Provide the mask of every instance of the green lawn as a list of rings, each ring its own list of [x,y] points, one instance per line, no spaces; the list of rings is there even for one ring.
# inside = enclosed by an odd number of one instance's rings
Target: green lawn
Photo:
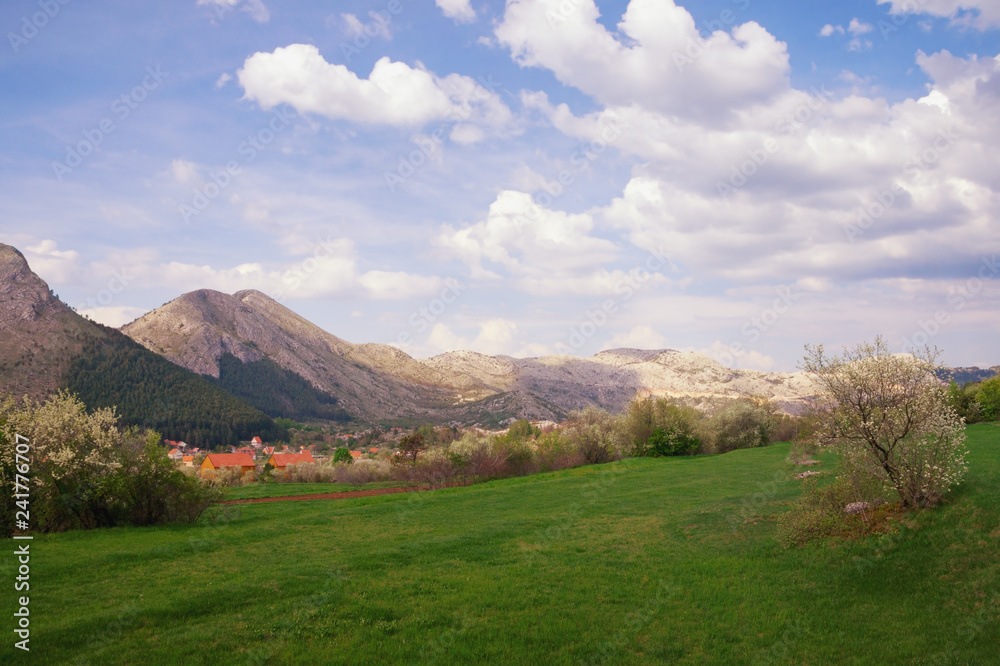
[[[467,663],[968,664],[996,663],[1000,631],[1000,427],[982,424],[970,428],[969,476],[945,506],[911,517],[901,532],[851,543],[826,542],[786,551],[775,540],[775,518],[800,492],[800,482],[789,480],[788,444],[698,458],[639,460],[451,489],[346,500],[238,505],[200,525],[67,533],[36,538],[32,546],[32,662],[38,663],[143,664],[252,663]],[[11,556],[2,558],[9,577]]]
[[[357,486],[339,483],[254,483],[246,486],[227,488],[225,499],[230,500],[303,495],[373,489],[406,485],[395,481],[375,482]]]

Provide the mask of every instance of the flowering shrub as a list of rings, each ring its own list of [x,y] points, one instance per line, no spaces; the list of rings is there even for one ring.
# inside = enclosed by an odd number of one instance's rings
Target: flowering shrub
[[[935,375],[937,354],[929,350],[914,356],[892,354],[881,337],[872,344],[864,343],[838,357],[826,358],[822,346],[809,349],[804,368],[816,376],[825,393],[817,409],[818,423],[815,436],[819,444],[838,446],[846,469],[858,478],[877,481],[888,491],[895,491],[905,507],[926,507],[935,505],[949,489],[959,483],[965,471],[964,422],[949,404],[947,393]]]

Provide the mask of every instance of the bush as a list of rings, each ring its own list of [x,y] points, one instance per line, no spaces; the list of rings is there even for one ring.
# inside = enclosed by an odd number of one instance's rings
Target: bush
[[[353,458],[348,448],[344,447],[338,447],[334,453],[332,460],[333,463],[341,463],[350,464],[353,462]]]
[[[804,367],[816,376],[825,393],[816,407],[820,426],[815,437],[819,443],[838,447],[845,465],[855,477],[895,491],[905,507],[928,507],[938,503],[944,494],[961,479],[965,471],[964,423],[949,404],[949,396],[937,377],[936,352],[929,350],[913,355],[895,355],[881,337],[872,344],[863,343],[839,357],[827,358],[822,347],[809,347]]]
[[[681,405],[667,398],[650,398],[634,400],[620,418],[628,453],[638,456],[680,455],[666,451],[681,450],[685,453],[697,451],[701,446],[703,438],[700,433],[703,417],[702,413],[692,407]],[[653,452],[650,447],[655,442],[659,449]]]
[[[710,427],[713,434],[715,452],[725,453],[733,450],[766,446],[771,442],[771,435],[775,424],[774,407],[765,400],[752,398],[741,398],[729,402],[715,413],[710,420]]]
[[[385,481],[390,479],[391,467],[386,461],[362,459],[353,464],[338,463],[332,467],[333,471],[333,476],[336,482],[349,484],[358,487],[377,481]]]
[[[666,456],[689,455],[694,453],[698,450],[700,443],[698,439],[679,431],[657,428],[650,437],[645,448],[645,456]]]
[[[975,400],[983,421],[993,421],[1000,420],[1000,375],[991,378],[980,383],[975,394]]]
[[[8,490],[14,486],[15,448],[18,434],[30,441],[31,516],[34,529],[40,532],[128,525],[148,525],[166,522],[195,520],[205,508],[219,498],[217,494],[174,467],[159,444],[160,434],[135,428],[120,429],[113,409],[99,409],[89,414],[82,402],[63,391],[41,403],[28,398],[19,406],[10,398],[0,399],[0,480]],[[15,507],[10,493],[4,493],[0,515],[0,527],[7,536],[12,533]]]

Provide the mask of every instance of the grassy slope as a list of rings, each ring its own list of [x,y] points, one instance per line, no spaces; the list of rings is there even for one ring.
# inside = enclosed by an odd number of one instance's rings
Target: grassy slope
[[[970,428],[970,474],[948,505],[915,517],[901,534],[850,544],[821,544],[785,551],[775,542],[773,516],[798,494],[798,481],[788,481],[787,445],[703,458],[631,461],[623,467],[602,466],[434,492],[337,501],[241,505],[231,519],[193,526],[80,532],[37,538],[32,547],[32,647],[37,663],[53,663],[81,656],[93,663],[271,663],[485,662],[490,663],[929,663],[993,663],[1000,634],[1000,567],[996,545],[1000,529],[1000,429],[989,424]]]
[[[245,486],[231,488],[227,489],[225,499],[232,500],[292,496],[374,489],[405,485],[399,482],[388,481],[368,483],[358,486],[340,483],[283,483],[275,482],[264,484],[256,483]]]

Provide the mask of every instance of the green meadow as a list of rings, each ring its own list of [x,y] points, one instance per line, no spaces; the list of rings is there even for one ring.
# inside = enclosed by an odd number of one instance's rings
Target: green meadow
[[[295,501],[216,507],[199,524],[153,528],[121,528],[37,536],[31,546],[32,663],[123,664],[463,663],[586,664],[986,664],[1000,661],[1000,427],[985,424],[969,427],[969,474],[941,507],[907,516],[896,532],[854,541],[827,540],[785,550],[776,537],[776,519],[802,491],[785,444],[715,456],[634,460],[449,489],[334,501]],[[831,471],[834,461],[827,455],[816,469]],[[1,564],[9,576],[13,566],[9,554]],[[3,654],[13,653],[10,629]]]

